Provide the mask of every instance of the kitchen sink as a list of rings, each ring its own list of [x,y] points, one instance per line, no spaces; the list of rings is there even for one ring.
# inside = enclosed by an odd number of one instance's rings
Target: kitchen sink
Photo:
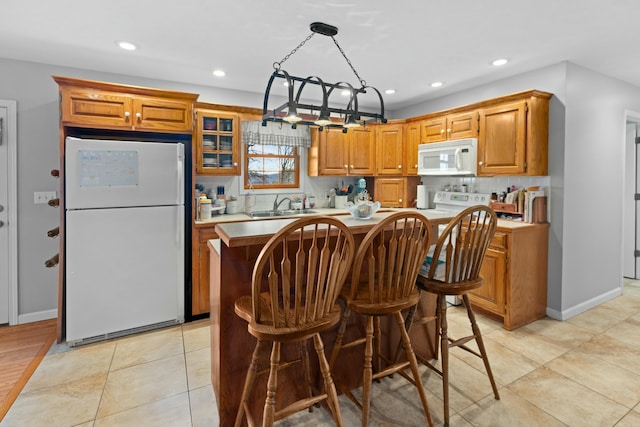
[[[310,209],[302,210],[295,210],[278,210],[277,211],[271,210],[258,211],[247,213],[250,217],[255,218],[263,218],[276,217],[293,216],[313,214],[317,214],[318,212]]]

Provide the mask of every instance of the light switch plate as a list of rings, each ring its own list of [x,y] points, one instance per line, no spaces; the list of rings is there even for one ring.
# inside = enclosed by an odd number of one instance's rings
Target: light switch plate
[[[34,204],[45,204],[50,200],[54,199],[58,196],[56,191],[48,191],[46,192],[34,192]]]

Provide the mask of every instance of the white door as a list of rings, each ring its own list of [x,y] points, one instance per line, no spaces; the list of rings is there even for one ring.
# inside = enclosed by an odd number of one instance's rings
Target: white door
[[[16,101],[0,101],[0,324],[17,324],[17,243],[16,239],[17,233],[16,206],[17,202],[16,191],[16,129]]]

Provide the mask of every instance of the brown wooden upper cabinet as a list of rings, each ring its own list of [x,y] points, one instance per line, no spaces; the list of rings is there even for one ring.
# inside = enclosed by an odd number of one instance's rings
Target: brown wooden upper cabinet
[[[376,135],[375,139],[376,149],[376,175],[403,175],[404,171],[404,148],[405,146],[403,136],[404,125],[400,124],[385,124],[376,126]]]
[[[429,143],[473,137],[477,137],[478,133],[478,115],[477,111],[469,111],[460,113],[446,115],[425,119],[422,123],[422,129],[421,133],[422,143]]]
[[[536,91],[531,91],[528,96],[508,102],[481,109],[479,115],[478,160],[478,176],[513,175],[543,176],[548,174],[548,114],[550,94]]]
[[[238,114],[204,109],[196,109],[196,170],[199,175],[240,175],[241,171],[240,152],[240,122]]]
[[[365,176],[374,175],[376,155],[375,144],[375,132],[369,128],[361,128],[351,129],[344,134],[340,128],[331,128],[320,131],[314,128],[311,133],[312,137],[312,145],[309,151],[308,176],[339,175],[352,175]]]
[[[59,85],[61,97],[61,121],[64,126],[110,129],[178,133],[191,133],[193,125],[193,107],[198,95],[171,91],[152,89],[101,82],[60,77],[53,77]]]
[[[411,122],[406,124],[405,125],[404,130],[405,152],[405,158],[404,162],[405,168],[405,174],[409,176],[417,175],[418,171],[418,146],[421,142],[421,122]]]

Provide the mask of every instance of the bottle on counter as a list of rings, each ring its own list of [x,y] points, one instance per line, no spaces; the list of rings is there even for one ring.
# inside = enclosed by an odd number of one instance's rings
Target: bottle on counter
[[[199,204],[200,202],[200,219],[204,220],[207,219],[211,219],[212,205],[212,200],[207,198],[203,198],[205,199],[200,199]]]

